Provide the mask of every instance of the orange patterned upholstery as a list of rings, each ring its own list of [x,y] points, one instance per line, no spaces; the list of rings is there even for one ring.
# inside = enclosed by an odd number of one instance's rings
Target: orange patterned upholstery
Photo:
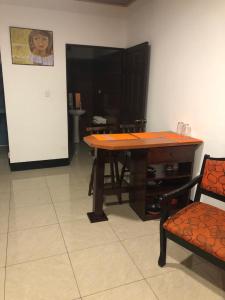
[[[200,202],[195,202],[180,211],[166,221],[163,226],[166,230],[194,245],[224,261],[225,261],[225,211],[217,208],[213,206]]]
[[[225,196],[225,161],[213,160],[207,159],[206,162],[204,170],[203,177],[201,185],[202,188],[214,193]]]

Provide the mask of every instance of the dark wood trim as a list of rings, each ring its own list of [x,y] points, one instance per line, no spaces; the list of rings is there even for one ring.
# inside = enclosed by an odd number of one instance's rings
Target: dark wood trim
[[[146,197],[146,191],[147,163],[148,149],[140,149],[136,150],[131,150],[130,169],[130,185],[134,188],[132,189],[131,189],[129,194],[130,204],[131,207],[142,220],[145,221]]]
[[[148,42],[144,42],[137,45],[131,46],[128,48],[125,49],[129,51],[137,49],[141,46],[145,47],[143,46],[149,46],[149,42],[147,41]]]
[[[74,44],[66,43],[66,47],[69,46],[76,46],[80,47],[93,48],[100,48],[107,49],[124,50],[124,48],[115,47],[105,46],[88,45],[80,44]]]
[[[101,215],[98,215],[94,212],[90,212],[88,213],[87,214],[87,215],[91,223],[101,222],[104,221],[108,221],[108,219],[104,212],[103,211]]]
[[[38,161],[34,161],[15,163],[9,163],[11,171],[18,171],[34,169],[48,168],[55,167],[65,166],[70,164],[69,158],[64,158],[60,159],[46,160]]]
[[[87,214],[90,221],[92,223],[104,221],[107,221],[108,219],[103,210],[103,203],[104,197],[103,199],[104,191],[104,175],[105,163],[104,165],[105,157],[105,151],[101,149],[97,149],[97,153],[96,164],[94,170],[94,176],[93,197],[93,211],[88,213]]]

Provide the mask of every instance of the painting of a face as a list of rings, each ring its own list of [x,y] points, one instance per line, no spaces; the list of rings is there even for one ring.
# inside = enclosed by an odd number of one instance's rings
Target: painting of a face
[[[33,65],[48,66],[54,66],[53,38],[53,32],[51,31],[35,29],[24,28],[10,27],[11,46],[12,54],[12,60],[13,64]]]
[[[48,37],[45,36],[40,34],[37,34],[37,35],[33,37],[33,44],[36,49],[41,52],[46,50],[48,46]]]

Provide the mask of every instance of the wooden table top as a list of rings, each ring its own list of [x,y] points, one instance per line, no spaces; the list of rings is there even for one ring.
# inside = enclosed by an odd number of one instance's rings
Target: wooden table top
[[[169,132],[162,131],[164,132],[147,132],[116,134],[97,134],[91,135],[84,137],[84,141],[92,148],[97,148],[109,150],[119,150],[140,149],[149,148],[174,146],[191,145],[197,145],[202,143],[202,140],[194,138],[187,136],[179,135],[173,132]]]

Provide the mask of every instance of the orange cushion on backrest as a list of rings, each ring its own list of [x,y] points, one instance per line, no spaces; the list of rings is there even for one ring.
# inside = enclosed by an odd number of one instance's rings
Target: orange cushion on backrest
[[[204,170],[203,177],[201,184],[201,187],[206,190],[210,191],[217,194],[225,196],[225,161],[213,160],[207,159],[206,162]]]

